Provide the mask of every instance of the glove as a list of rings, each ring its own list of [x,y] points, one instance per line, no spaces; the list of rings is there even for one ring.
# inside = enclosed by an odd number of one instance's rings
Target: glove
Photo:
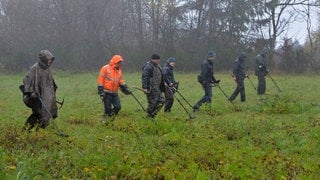
[[[97,87],[98,89],[98,94],[101,96],[99,97],[104,97],[104,95],[103,86],[99,86]]]
[[[124,94],[128,95],[132,94],[132,90],[131,92],[126,84],[122,84],[124,85],[120,85],[120,89]]]
[[[175,82],[173,86],[176,90],[178,90],[179,84],[179,82]]]
[[[38,97],[36,93],[35,92],[31,92],[33,93],[30,93],[30,97],[33,98],[37,98]]]
[[[176,91],[176,88],[174,87],[169,87],[170,91],[173,93],[177,92]]]

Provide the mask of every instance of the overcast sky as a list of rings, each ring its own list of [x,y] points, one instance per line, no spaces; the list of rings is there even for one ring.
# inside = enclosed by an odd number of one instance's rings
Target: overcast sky
[[[292,38],[293,41],[298,40],[301,45],[303,45],[304,44],[308,34],[307,29],[307,25],[306,21],[302,18],[300,18],[298,19],[288,27],[288,32],[283,34],[283,36],[279,38],[279,41],[283,40],[282,39],[282,37]],[[318,11],[314,10],[311,15],[311,26],[312,30],[317,30],[319,27],[319,22],[317,12]]]

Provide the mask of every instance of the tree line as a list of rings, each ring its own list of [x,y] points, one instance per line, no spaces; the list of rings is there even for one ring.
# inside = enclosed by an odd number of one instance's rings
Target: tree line
[[[171,56],[177,59],[177,68],[182,71],[196,71],[209,50],[215,50],[218,61],[216,70],[230,70],[233,62],[241,52],[246,52],[248,56],[247,66],[253,67],[256,54],[266,46],[270,51],[268,60],[271,67],[281,72],[295,72],[318,71],[320,67],[319,62],[320,31],[312,32],[310,14],[313,8],[319,8],[320,0],[236,0],[232,1],[228,0],[89,0],[0,0],[0,72],[22,72],[36,61],[38,52],[42,49],[49,49],[56,57],[55,68],[63,70],[78,71],[89,71],[99,69],[103,64],[107,63],[113,54],[120,54],[126,59],[125,68],[133,71],[140,70],[142,65],[146,62],[152,53],[159,53],[164,61]],[[280,38],[288,29],[289,24],[299,19],[306,21],[308,33],[306,44],[301,45],[292,37]],[[280,47],[275,46],[281,42]]]

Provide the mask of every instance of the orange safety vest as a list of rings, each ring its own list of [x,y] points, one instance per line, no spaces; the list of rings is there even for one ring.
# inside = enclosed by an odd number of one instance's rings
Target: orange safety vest
[[[116,93],[118,92],[119,86],[125,84],[124,80],[122,78],[122,72],[120,68],[118,70],[115,66],[118,62],[123,61],[123,58],[119,55],[114,55],[110,61],[109,64],[106,65],[101,68],[100,73],[98,77],[98,86],[103,86],[105,92]]]

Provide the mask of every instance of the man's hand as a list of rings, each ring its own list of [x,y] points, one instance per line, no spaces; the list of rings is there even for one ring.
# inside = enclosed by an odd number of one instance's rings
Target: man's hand
[[[146,94],[150,93],[149,92],[149,90],[147,89],[143,89],[143,92]]]
[[[99,94],[101,99],[105,98],[104,97],[104,95],[103,86],[99,86],[97,87],[98,91],[98,95]]]
[[[30,95],[31,98],[37,98],[39,96],[34,92],[33,91]]]
[[[176,88],[174,87],[169,87],[170,91],[173,93],[177,92],[176,91]]]
[[[122,84],[124,85],[120,85],[120,89],[124,94],[128,95],[132,94],[132,90],[131,92],[126,84]]]

